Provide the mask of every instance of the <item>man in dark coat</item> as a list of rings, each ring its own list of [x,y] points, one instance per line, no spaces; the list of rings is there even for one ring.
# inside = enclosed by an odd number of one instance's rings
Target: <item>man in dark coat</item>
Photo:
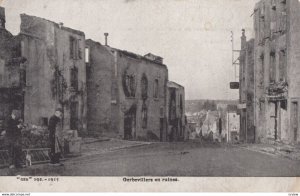
[[[17,110],[13,110],[10,118],[7,123],[6,138],[7,136],[9,150],[10,160],[10,167],[8,168],[21,168],[25,166],[22,163],[22,155],[21,136],[21,130],[22,126],[19,120],[19,114]]]
[[[62,116],[62,109],[58,108],[59,109],[56,109],[55,113],[49,120],[49,125],[48,127],[49,131],[49,135],[50,149],[50,154],[51,164],[61,165],[59,163],[59,160],[61,156],[60,150],[58,148],[58,139],[56,135],[56,130],[58,125],[61,120]]]

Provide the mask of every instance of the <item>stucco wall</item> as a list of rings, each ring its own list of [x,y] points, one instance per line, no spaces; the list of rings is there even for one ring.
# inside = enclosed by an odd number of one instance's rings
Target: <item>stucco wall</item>
[[[169,141],[172,140],[183,140],[185,135],[185,91],[184,87],[176,83],[172,82],[168,82],[167,99],[167,105],[168,123],[168,127],[167,134],[168,132],[167,138]],[[172,94],[173,90],[175,93],[175,98],[174,96],[175,106],[175,114],[172,115],[174,112],[171,107],[172,107],[172,102],[171,104],[172,98]],[[177,133],[172,133],[173,126],[174,127],[175,127],[177,131]],[[173,123],[171,118],[179,119],[177,120],[179,121],[174,122]],[[170,135],[173,134],[173,136]],[[181,105],[182,102],[182,107]]]
[[[290,33],[288,36],[288,51],[287,55],[288,63],[288,73],[289,79],[288,77],[289,89],[289,96],[288,113],[290,117],[290,121],[289,124],[291,124],[291,102],[297,101],[299,107],[300,99],[300,76],[299,78],[300,72],[300,46],[299,42],[300,38],[300,2],[297,0],[289,0],[288,3],[288,29]],[[290,125],[289,130],[287,136],[290,142],[294,142],[294,132]],[[300,126],[299,116],[298,114],[298,133],[297,141],[300,142],[299,124]],[[298,112],[299,114],[300,108],[298,108]]]
[[[254,96],[254,41],[253,39],[247,42],[246,41],[246,37],[242,37],[242,41],[240,57],[240,104],[246,104],[246,108],[240,111],[241,128],[240,133],[240,141],[253,142],[255,141],[255,136],[254,113],[254,105],[255,101]]]
[[[63,123],[64,129],[70,129],[70,100],[78,102],[78,130],[85,130],[86,128],[86,71],[84,59],[85,38],[83,33],[78,31],[73,30],[66,27],[62,27],[55,23],[41,18],[22,14],[21,17],[21,36],[23,36],[23,48],[22,55],[27,59],[26,66],[27,79],[25,99],[25,119],[28,123],[41,124],[41,117],[49,118],[54,112],[56,107],[63,107],[64,111],[64,119]],[[60,72],[62,79],[66,84],[66,89],[63,90],[63,98],[59,99],[57,94],[53,89],[54,73],[56,69]],[[71,36],[78,40],[78,46],[81,50],[81,58],[75,59],[70,58],[70,36]],[[70,85],[70,70],[75,67],[78,67],[78,92],[71,92]]]
[[[111,130],[111,87],[112,71],[114,60],[113,55],[103,46],[99,43],[95,42],[91,40],[87,40],[86,43],[87,47],[89,50],[89,61],[87,64],[87,93],[88,111],[87,115],[88,123],[88,132],[103,135],[114,135],[115,130]]]
[[[117,89],[118,87],[117,103],[115,107],[118,107],[118,113],[115,113],[115,118],[120,118],[115,122],[118,122],[119,135],[122,137],[124,136],[124,114],[132,105],[136,105],[136,133],[135,135],[137,139],[139,138],[143,139],[147,138],[147,132],[151,132],[156,135],[157,138],[160,138],[160,108],[162,107],[164,111],[164,115],[166,115],[166,92],[168,76],[168,72],[167,68],[163,65],[156,64],[146,60],[135,58],[130,57],[126,55],[119,51],[117,54]],[[134,75],[136,79],[136,90],[135,97],[126,97],[124,91],[122,81],[122,77],[125,70],[129,73]],[[147,121],[147,127],[145,128],[142,127],[142,109],[143,101],[141,93],[141,80],[144,73],[148,80],[148,96],[145,102],[147,106],[147,112],[148,116]],[[153,98],[154,79],[158,79],[159,83],[159,93],[158,98]],[[115,72],[113,69],[113,73]]]

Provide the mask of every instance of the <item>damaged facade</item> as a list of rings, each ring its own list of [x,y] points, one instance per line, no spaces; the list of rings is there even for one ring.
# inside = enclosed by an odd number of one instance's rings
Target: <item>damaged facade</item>
[[[169,81],[167,85],[168,87],[168,95],[167,97],[168,101],[167,105],[168,109],[168,141],[175,141],[184,140],[185,136],[185,126],[186,122],[185,115],[185,102],[184,104],[185,96],[185,91],[184,87],[174,82]]]
[[[18,109],[22,111],[24,122],[32,125],[47,126],[49,118],[57,108],[63,108],[63,119],[61,126],[63,130],[78,130],[87,134],[121,138],[126,139],[170,141],[173,136],[178,140],[184,138],[185,125],[184,110],[184,87],[172,82],[168,82],[168,68],[163,62],[163,58],[149,53],[143,56],[126,51],[113,48],[89,39],[87,41],[83,32],[65,27],[62,23],[57,23],[37,17],[21,14],[21,32],[16,36],[11,35],[5,28],[5,19],[4,8],[0,8],[1,35],[0,66],[1,71],[0,80],[0,90],[7,93],[1,93],[0,102],[1,111],[0,116],[0,122],[10,115],[11,109]],[[169,131],[174,130],[175,135],[170,136]]]
[[[3,28],[1,28],[1,53],[1,86],[3,91],[10,92],[8,95],[1,93],[1,107],[5,104],[5,100],[9,101],[10,105],[2,110],[5,114],[1,115],[7,117],[12,109],[18,109],[22,111],[22,117],[27,124],[42,126],[47,126],[50,116],[54,114],[55,108],[59,107],[63,109],[63,114],[62,129],[67,130],[78,130],[82,131],[86,130],[86,112],[87,108],[86,104],[86,71],[84,58],[85,40],[84,32],[82,32],[67,28],[62,25],[40,18],[23,14],[21,16],[21,31],[17,36],[13,36],[5,30],[4,24],[5,18],[4,11],[1,11],[1,23]],[[11,93],[17,91],[17,95]]]
[[[287,143],[298,143],[300,140],[299,127],[300,79],[299,75],[300,69],[299,65],[300,61],[300,46],[299,42],[300,38],[300,2],[297,0],[262,0],[256,4],[254,17],[255,37],[254,52],[255,50],[255,90],[254,94],[255,100],[255,119],[256,129],[255,140],[258,142],[272,142],[279,141]]]
[[[21,58],[21,53],[19,45],[18,38],[13,36],[10,32],[6,30],[5,25],[6,21],[5,14],[5,9],[0,6],[0,130],[3,130],[6,119],[10,116],[12,110],[17,110],[21,111],[21,115],[24,115],[23,111],[24,93],[24,75],[25,77],[23,62],[24,64],[25,59]]]
[[[167,141],[167,125],[168,121],[167,102],[167,93],[168,71],[167,67],[163,63],[163,59],[150,53],[144,56],[138,55],[130,52],[117,49],[99,43],[89,39],[86,43],[88,53],[87,72],[88,115],[88,132],[111,137],[117,137],[125,139],[158,140]]]
[[[111,130],[111,119],[112,115],[111,110],[112,84],[112,70],[114,66],[114,56],[107,48],[103,46],[99,43],[89,39],[86,42],[86,54],[87,86],[87,104],[88,108],[87,117],[87,128],[89,133],[99,135],[114,136],[115,131]]]
[[[86,84],[86,76],[85,55],[84,51],[85,47],[85,36],[83,32],[64,27],[62,23],[58,24],[38,17],[21,14],[21,31],[19,35],[21,38],[21,44],[22,56],[27,60],[25,64],[26,70],[26,86],[24,102],[24,121],[40,125],[47,124],[49,118],[54,112],[55,108],[60,107],[63,109],[63,116],[62,127],[66,130],[78,130],[83,131],[87,129],[86,120],[87,105]]]
[[[245,142],[251,143],[255,142],[255,135],[254,112],[254,38],[246,42],[245,30],[243,30],[241,41],[241,50],[239,59],[240,65],[240,82],[239,80],[240,85],[239,98],[241,107],[239,112],[240,116],[240,133],[239,137],[240,141]]]
[[[106,46],[114,56],[112,72],[112,83],[111,106],[111,127],[119,137],[126,139],[141,139],[166,141],[167,117],[167,112],[166,101],[167,93],[168,71],[167,66],[162,63],[162,58],[149,58],[149,54],[145,56],[141,56],[130,52],[116,49]]]

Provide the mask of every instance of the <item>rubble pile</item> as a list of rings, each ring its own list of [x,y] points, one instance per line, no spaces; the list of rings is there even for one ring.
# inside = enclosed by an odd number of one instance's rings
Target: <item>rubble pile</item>
[[[271,83],[270,86],[265,90],[267,90],[267,94],[271,96],[274,96],[282,94],[286,92],[287,92],[288,88],[288,86],[287,82],[283,81],[279,81],[281,82]]]

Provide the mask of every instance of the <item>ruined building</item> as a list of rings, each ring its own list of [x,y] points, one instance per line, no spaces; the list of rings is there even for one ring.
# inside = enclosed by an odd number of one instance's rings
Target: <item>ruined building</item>
[[[37,17],[21,14],[21,32],[16,36],[11,35],[5,28],[5,18],[4,9],[0,8],[0,48],[0,88],[1,92],[0,101],[0,123],[8,117],[12,109],[18,109],[22,112],[25,123],[36,125],[47,126],[49,118],[59,106],[63,111],[63,118],[62,125],[63,130],[78,130],[94,135],[102,135],[110,137],[117,137],[127,139],[135,139],[168,141],[172,137],[178,139],[183,139],[185,122],[184,113],[184,88],[176,83],[168,82],[168,70],[161,57],[149,53],[143,56],[126,51],[109,47],[107,43],[103,45],[90,39],[86,40],[83,32],[66,27],[61,23],[57,23]],[[174,134],[170,136],[172,130]]]
[[[185,134],[185,104],[185,92],[184,87],[174,82],[169,81],[167,85],[168,87],[168,94],[167,98],[168,104],[167,102],[168,112],[168,141],[175,141],[184,140]]]
[[[62,129],[82,130],[86,130],[86,114],[87,108],[86,97],[86,78],[85,55],[84,51],[85,47],[85,37],[84,33],[44,19],[23,14],[21,16],[21,31],[17,36],[13,36],[5,30],[5,20],[4,9],[1,7],[1,30],[0,47],[1,89],[9,94],[1,93],[0,105],[5,108],[1,111],[6,113],[1,116],[8,116],[12,109],[18,109],[22,111],[23,116],[25,123],[37,125],[47,125],[49,117],[54,114],[55,108],[60,107],[63,109],[64,117],[62,124]],[[10,93],[17,91],[17,93]],[[13,99],[9,98],[13,96]]]
[[[255,137],[257,142],[268,142],[281,141],[287,143],[296,143],[300,141],[299,126],[299,112],[300,90],[300,79],[299,75],[300,69],[300,46],[299,42],[300,38],[300,2],[297,0],[262,0],[256,4],[254,12],[255,44],[254,42],[255,64],[255,70],[254,79],[255,89],[254,94],[255,100],[255,116],[256,132]]]
[[[47,124],[49,117],[53,114],[55,107],[61,107],[63,110],[63,128],[74,130],[86,130],[86,124],[87,99],[86,90],[86,78],[85,55],[84,51],[85,47],[85,36],[83,32],[64,27],[62,23],[58,24],[38,17],[21,14],[21,31],[19,35],[21,42],[22,57],[26,59],[24,66],[26,67],[26,86],[24,102],[24,118],[25,122],[30,122],[34,124]]]
[[[168,73],[167,67],[162,63],[162,58],[151,54],[141,56],[130,52],[117,49],[99,43],[92,40],[86,40],[88,57],[87,70],[88,110],[88,131],[112,137],[118,137],[126,139],[147,139],[166,140],[167,120],[167,109],[166,104]]]
[[[239,81],[240,85],[239,98],[241,107],[239,112],[240,116],[240,135],[239,139],[243,142],[255,142],[255,135],[254,112],[254,39],[247,41],[245,34],[245,30],[243,30],[241,41],[241,50],[239,59],[240,65],[240,72],[239,77],[240,75]]]
[[[24,115],[23,111],[24,93],[24,75],[25,77],[23,62],[24,64],[25,59],[21,58],[21,53],[17,38],[13,36],[10,32],[6,30],[5,25],[6,21],[5,14],[5,9],[0,6],[0,130],[4,129],[5,120],[10,116],[12,109],[22,111],[21,115]]]
[[[112,83],[111,106],[111,110],[112,114],[111,118],[112,124],[112,130],[118,131],[119,136],[125,139],[150,139],[166,141],[167,119],[167,93],[168,71],[167,66],[163,64],[162,58],[151,54],[141,56],[130,52],[112,48],[107,46],[114,57],[114,63],[112,71]]]
[[[114,133],[118,130],[111,130],[111,118],[113,117],[111,112],[112,82],[112,70],[115,66],[114,61],[114,57],[112,53],[104,46],[99,43],[89,39],[86,42],[86,50],[87,60],[86,64],[87,74],[87,104],[88,108],[87,117],[87,125],[88,131],[91,135],[95,134],[98,135],[115,136]]]

